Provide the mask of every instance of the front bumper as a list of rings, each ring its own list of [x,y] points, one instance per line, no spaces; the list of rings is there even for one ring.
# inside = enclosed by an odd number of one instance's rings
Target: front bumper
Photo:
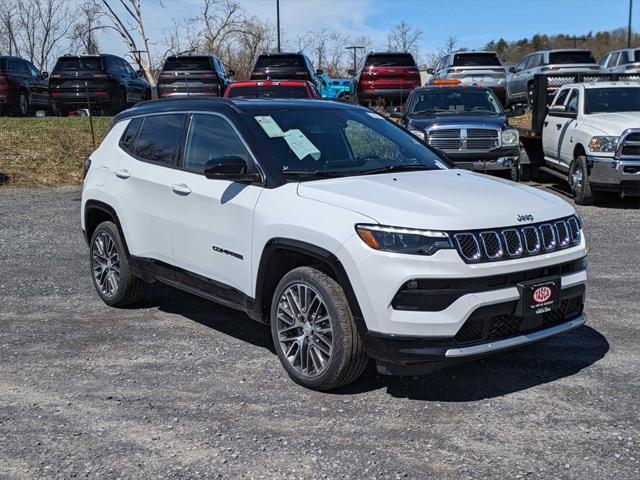
[[[600,191],[606,191],[619,192],[628,195],[640,195],[640,158],[619,160],[612,157],[587,156],[587,164],[590,169],[589,180],[593,189]]]
[[[487,154],[478,154],[474,155],[464,154],[457,154],[454,152],[445,152],[448,158],[459,168],[480,172],[503,171],[509,170],[514,166],[518,164],[520,159],[520,152],[518,148],[502,148],[498,150]]]

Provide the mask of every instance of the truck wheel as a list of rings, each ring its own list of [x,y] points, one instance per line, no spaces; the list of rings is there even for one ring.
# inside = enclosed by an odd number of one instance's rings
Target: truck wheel
[[[595,195],[591,188],[585,156],[581,155],[576,158],[572,163],[570,167],[569,177],[569,181],[574,197],[575,203],[579,205],[590,205],[594,203],[595,199]]]
[[[18,101],[17,110],[17,114],[23,117],[28,115],[30,110],[29,103],[29,99],[28,94],[24,91],[20,91]]]
[[[527,103],[529,107],[533,107],[534,95],[534,84],[530,83],[527,88]]]
[[[531,180],[532,176],[532,165],[530,164],[521,164],[520,167],[520,180],[524,182],[527,182]]]
[[[139,278],[134,276],[128,261],[127,254],[117,228],[113,222],[105,221],[97,226],[92,236],[90,246],[90,262],[92,279],[97,293],[106,304],[113,307],[121,307],[141,302],[147,284]]]
[[[272,337],[277,355],[290,377],[297,383],[305,387],[316,390],[331,390],[348,384],[359,378],[367,364],[367,357],[344,292],[341,286],[333,279],[319,270],[311,267],[299,267],[286,274],[275,289],[270,312]]]

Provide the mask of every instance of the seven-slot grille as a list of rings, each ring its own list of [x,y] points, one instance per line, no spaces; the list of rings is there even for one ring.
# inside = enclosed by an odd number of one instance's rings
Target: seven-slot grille
[[[469,232],[456,232],[452,234],[455,246],[461,256],[466,263],[486,262],[511,259],[536,255],[566,248],[579,244],[581,240],[581,227],[577,216],[572,216],[566,218],[535,224]]]
[[[435,129],[427,132],[427,142],[432,146],[440,149],[444,151],[487,151],[500,147],[499,130],[486,128],[457,128],[455,129]]]

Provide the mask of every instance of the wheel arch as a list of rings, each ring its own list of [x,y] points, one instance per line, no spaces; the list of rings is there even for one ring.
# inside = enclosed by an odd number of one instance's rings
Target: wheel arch
[[[89,243],[97,226],[104,221],[112,221],[116,226],[120,235],[122,242],[128,256],[129,252],[125,236],[116,210],[111,206],[104,202],[96,200],[89,200],[85,203],[84,210],[84,230],[85,240]]]
[[[344,291],[359,332],[363,334],[368,331],[356,296],[345,269],[337,256],[322,247],[298,240],[285,238],[273,238],[266,243],[261,256],[256,279],[256,291],[254,307],[254,313],[263,323],[269,323],[270,311],[273,294],[278,283],[285,274],[295,268],[302,266],[311,266],[318,267],[325,273],[338,282]]]

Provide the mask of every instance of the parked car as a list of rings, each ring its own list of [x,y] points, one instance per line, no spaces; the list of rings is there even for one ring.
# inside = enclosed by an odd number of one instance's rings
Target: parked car
[[[295,98],[299,99],[310,98],[319,98],[320,94],[314,84],[308,81],[294,80],[285,80],[261,81],[249,80],[251,81],[235,82],[230,84],[227,88],[224,95],[225,98]]]
[[[462,85],[479,85],[491,88],[504,106],[506,102],[506,92],[505,88],[506,80],[506,71],[499,57],[496,52],[488,51],[461,51],[446,55],[441,59],[435,69],[428,69],[428,73],[433,73],[433,80],[442,79],[451,79],[460,80]]]
[[[599,63],[602,71],[609,73],[640,73],[640,48],[629,48],[627,49],[622,49],[610,52],[603,56]]]
[[[362,105],[374,105],[382,102],[385,106],[402,104],[412,90],[420,85],[420,74],[412,55],[408,53],[386,52],[370,52],[363,59],[357,72],[352,70],[348,73],[356,76],[356,94],[358,102]]]
[[[356,381],[372,357],[383,374],[424,374],[443,363],[458,362],[531,343],[585,324],[586,246],[580,222],[572,206],[553,193],[450,167],[451,163],[405,130],[368,109],[345,103],[319,101],[194,99],[148,102],[119,114],[99,148],[91,154],[81,199],[81,226],[88,243],[91,277],[99,297],[109,306],[120,307],[141,301],[147,282],[158,281],[240,310],[270,327],[277,357],[293,380],[311,389],[328,390]]]
[[[509,70],[511,72],[507,77],[507,102],[511,103],[524,102],[530,102],[533,97],[534,74],[555,73],[598,72],[600,68],[590,51],[585,49],[558,49],[534,52],[524,57],[518,66]],[[549,93],[553,94],[558,85],[550,85]]]
[[[250,80],[279,80],[290,79],[310,81],[316,85],[319,84],[317,76],[321,74],[323,70],[314,70],[313,65],[310,59],[302,53],[262,53],[258,58],[251,74]]]
[[[141,71],[136,72],[126,60],[117,56],[108,54],[98,55],[66,55],[59,58],[51,74],[49,84],[49,90],[54,111],[57,115],[66,116],[72,110],[87,109],[98,112],[103,111],[111,114],[115,114],[141,101],[151,99],[151,90]]]
[[[353,80],[347,79],[332,79],[325,73],[318,75],[320,95],[324,98],[333,99],[347,97],[351,96],[354,92]]]
[[[0,56],[0,114],[14,114],[25,116],[39,109],[50,110],[50,103],[47,80],[48,72],[41,72],[30,62],[22,58],[11,56]]]
[[[442,151],[458,167],[485,173],[492,173],[514,181],[519,181],[519,162],[520,152],[518,131],[508,124],[507,116],[494,92],[487,87],[466,86],[458,80],[436,80],[432,85],[412,90],[402,111],[391,113],[392,117],[399,118],[402,125],[429,145]]]
[[[227,87],[231,82],[231,77],[236,73],[232,70],[227,71],[223,63],[218,57],[211,55],[204,56],[190,55],[183,56],[171,56],[166,59],[158,79],[158,97],[163,97],[189,95],[200,95],[223,96]]]

